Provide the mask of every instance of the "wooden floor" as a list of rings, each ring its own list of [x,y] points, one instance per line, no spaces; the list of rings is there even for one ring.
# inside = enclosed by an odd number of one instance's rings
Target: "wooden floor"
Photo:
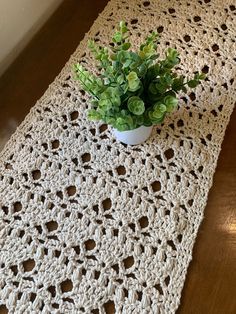
[[[190,265],[182,296],[181,305],[177,314],[236,314],[236,122],[236,111],[234,111],[226,133],[213,183],[205,213],[205,218],[200,228],[193,254],[193,260]],[[6,128],[11,118],[21,122],[31,107],[47,88],[48,84],[53,80],[63,66],[95,19],[108,0],[66,0],[4,75],[0,79],[0,131]],[[0,306],[0,313],[7,313],[5,306]]]

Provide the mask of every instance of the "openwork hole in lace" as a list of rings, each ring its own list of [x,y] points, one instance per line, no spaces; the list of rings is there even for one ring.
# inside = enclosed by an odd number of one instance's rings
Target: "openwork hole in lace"
[[[82,162],[85,163],[90,161],[91,160],[91,156],[90,153],[85,153],[80,157],[82,158]]]
[[[203,69],[202,67],[202,72],[206,74],[209,72],[209,66],[208,65],[204,65]]]
[[[73,284],[71,280],[69,279],[66,280],[62,282],[61,281],[60,287],[61,285],[61,290],[63,293],[71,291],[73,288]]]
[[[119,273],[119,266],[120,265],[116,264],[111,266],[115,271],[118,275]]]
[[[33,303],[36,298],[37,295],[35,295],[37,294],[32,292],[30,295],[30,301]]]
[[[56,309],[60,308],[59,307],[59,304],[55,303],[52,303],[52,307]]]
[[[61,253],[61,251],[55,250],[54,253],[55,257],[58,258],[60,257]]]
[[[213,44],[212,47],[212,49],[215,53],[215,51],[219,50],[219,46],[217,44]]]
[[[138,19],[132,19],[130,23],[133,24],[134,24],[138,23]]]
[[[24,272],[29,272],[33,270],[35,266],[35,262],[34,259],[29,259],[27,260],[26,260],[23,262],[23,266]]]
[[[37,169],[37,170],[32,171],[32,174],[33,180],[39,180],[41,178],[41,174],[40,170]]]
[[[12,270],[12,271],[14,275],[15,276],[16,276],[18,272],[18,268],[17,265],[14,265],[9,268]]]
[[[77,119],[79,115],[78,111],[73,111],[70,115],[71,122],[72,121]]]
[[[76,193],[76,187],[74,186],[69,186],[69,188],[68,186],[66,190],[68,195],[69,196],[74,196]]]
[[[113,301],[110,300],[104,304],[104,309],[106,314],[115,313],[115,305]]]
[[[164,31],[164,27],[162,25],[158,27],[157,30],[158,33],[162,33]]]
[[[60,143],[59,140],[55,140],[51,142],[52,148],[52,149],[56,149],[59,148]]]
[[[190,42],[191,41],[191,37],[188,35],[184,35],[184,37],[183,37],[185,41],[186,42]]]
[[[7,309],[6,305],[2,304],[1,306],[0,304],[0,313],[3,314],[7,314],[8,312],[8,307]]]
[[[17,201],[19,202],[15,202],[13,206],[14,212],[18,212],[22,210],[22,206],[21,202]],[[4,208],[6,208],[5,206]]]
[[[193,22],[197,22],[201,21],[201,17],[199,16],[194,16],[193,20],[195,21]]]
[[[107,130],[108,127],[107,124],[102,124],[99,128],[99,132],[102,133]]]
[[[51,294],[53,298],[54,297],[56,296],[56,290],[55,286],[50,286],[49,288],[48,286],[48,290]]]
[[[148,7],[150,4],[150,2],[148,1],[144,1],[143,4],[144,7]]]
[[[171,148],[167,150],[164,152],[164,154],[167,160],[172,159],[174,156],[174,150]]]
[[[111,208],[112,204],[111,200],[112,199],[108,198],[102,201],[102,205],[104,210],[109,210]]]
[[[141,228],[146,228],[148,226],[149,222],[148,217],[146,216],[144,216],[139,219],[139,223]]]
[[[96,246],[96,242],[94,240],[90,239],[88,240],[84,243],[85,245],[86,250],[88,251],[93,250]]]
[[[161,285],[159,284],[157,284],[154,286],[157,291],[158,291],[160,295],[163,295],[163,290]]]
[[[73,248],[77,255],[81,254],[80,253],[80,246],[73,246]]]
[[[119,176],[120,175],[125,175],[126,173],[126,168],[124,166],[120,166],[116,168],[116,170]]]
[[[123,260],[124,266],[126,269],[127,269],[133,266],[134,264],[134,260],[133,256],[130,256],[128,257]]]
[[[160,181],[155,181],[151,184],[153,192],[157,192],[161,190],[161,185]]]
[[[173,241],[172,240],[168,240],[167,243],[172,249],[176,251],[176,247]]]
[[[51,221],[47,223],[46,222],[46,226],[49,232],[56,230],[58,227],[58,223],[55,221]]]

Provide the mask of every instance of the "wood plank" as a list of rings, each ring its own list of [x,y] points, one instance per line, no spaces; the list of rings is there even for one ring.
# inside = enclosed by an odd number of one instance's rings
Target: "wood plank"
[[[42,95],[49,85],[60,71],[76,48],[86,32],[88,31],[96,18],[106,5],[108,0],[91,1],[85,0],[65,0],[62,4],[15,61],[0,79],[0,124],[2,129],[10,118],[16,119],[20,123],[29,111],[29,110]]]
[[[188,274],[182,294],[181,305],[177,313],[180,314],[224,314],[236,313],[236,213],[236,123],[236,110],[234,110],[229,124],[226,133],[214,178],[212,187],[210,191],[207,205],[205,211],[205,218],[200,227],[193,254],[193,260],[188,270]]]

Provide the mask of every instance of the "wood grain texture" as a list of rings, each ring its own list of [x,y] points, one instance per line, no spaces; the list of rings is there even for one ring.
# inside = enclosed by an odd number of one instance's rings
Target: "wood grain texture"
[[[234,111],[226,133],[214,178],[214,182],[210,192],[207,206],[205,210],[205,218],[200,228],[193,252],[193,260],[190,265],[181,300],[181,304],[177,313],[182,314],[232,314],[236,313],[236,221],[236,123],[236,111]],[[106,4],[107,0],[88,1],[84,0],[66,0],[51,18],[0,80],[0,125],[3,129],[9,119],[14,118],[20,123],[31,108],[40,97],[61,69],[97,16]],[[112,306],[107,306],[106,312],[111,314],[115,311]],[[0,313],[7,313],[7,309],[0,305]]]
[[[177,314],[232,314],[236,313],[236,209],[236,126],[235,122],[236,118],[236,110],[234,110],[226,132],[212,186],[205,211],[205,217],[200,227],[194,248],[193,255],[193,260],[188,270],[188,273],[182,295],[181,304]]]
[[[109,0],[97,0],[93,1],[89,0],[65,0],[59,8],[48,21],[6,72],[0,80],[0,124],[3,128],[7,120],[14,117],[20,122],[25,117],[29,110],[41,96],[60,71],[76,48],[86,32],[88,31],[96,18],[106,5]]]

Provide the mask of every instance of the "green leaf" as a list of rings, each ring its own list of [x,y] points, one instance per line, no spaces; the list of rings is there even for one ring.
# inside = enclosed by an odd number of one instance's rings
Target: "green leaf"
[[[161,111],[157,109],[155,110],[149,111],[148,114],[149,117],[151,122],[154,124],[157,124],[162,123],[163,119],[164,121],[165,113],[161,112]]]
[[[138,76],[136,72],[133,71],[131,72],[127,75],[127,80],[130,81],[134,81],[138,80]]]
[[[122,47],[123,50],[128,50],[131,46],[132,45],[128,42],[127,42],[123,44]]]
[[[94,109],[90,109],[88,112],[88,119],[91,120],[96,120],[96,121],[101,119],[101,115]]]
[[[167,109],[166,105],[160,102],[157,102],[154,106],[154,110],[155,112],[163,114],[164,113],[168,110]]]
[[[177,92],[178,90],[179,92],[182,88],[184,83],[184,77],[182,76],[175,78],[172,83],[172,89]]]
[[[138,127],[144,124],[144,116],[142,115],[137,115],[139,116],[134,116],[133,119],[135,126]]]
[[[160,81],[159,82],[155,84],[156,90],[161,94],[165,93],[166,90],[168,86],[164,83]]]
[[[197,72],[194,76],[194,79],[197,80],[204,80],[206,77],[207,76],[203,73],[201,73]]]
[[[124,21],[120,21],[119,25],[120,29],[120,30],[123,34],[127,32],[128,30],[126,25]]]
[[[128,86],[130,91],[134,91],[133,92],[138,90],[140,86],[140,81],[136,72],[132,71],[126,76],[126,77],[128,81]]]
[[[115,123],[114,127],[120,131],[124,131],[133,129],[135,126],[132,116],[128,114],[125,112],[121,112],[119,116],[117,118],[115,122]]]
[[[118,84],[122,84],[124,82],[125,78],[123,74],[120,74],[117,78],[117,82]]]
[[[110,125],[114,125],[116,120],[115,119],[114,117],[107,116],[106,118],[105,116],[105,121],[103,121]]]
[[[121,42],[122,40],[122,33],[118,31],[114,34],[113,39],[113,41],[117,43]]]
[[[129,111],[134,114],[137,115],[141,115],[143,114],[145,110],[145,106],[143,101],[140,97],[136,96],[133,96],[128,99],[128,103],[127,103]]]
[[[145,82],[144,83],[146,87],[147,87],[150,82],[156,78],[159,74],[160,69],[160,65],[159,64],[155,64],[148,68],[145,78]]]
[[[188,86],[191,88],[195,88],[199,83],[199,81],[195,80],[191,80],[187,82]]]
[[[172,48],[168,48],[167,50],[167,54],[168,58],[173,59],[178,57],[179,55],[176,49]]]
[[[199,80],[204,80],[206,78],[206,74],[202,73],[200,73],[199,78]]]
[[[98,102],[100,109],[101,107],[104,111],[108,111],[115,107],[119,107],[121,105],[121,101],[119,92],[118,88],[109,86],[109,87],[106,88],[104,92],[101,93],[99,102]]]
[[[98,103],[99,107],[104,109],[106,111],[110,110],[112,108],[113,104],[112,100],[105,98],[101,99],[100,99]],[[102,96],[103,98],[103,95]]]
[[[184,86],[183,85],[182,90],[185,94],[187,92],[187,88]]]
[[[90,49],[94,49],[95,45],[95,44],[94,40],[90,40],[92,39],[88,40],[88,48]]]
[[[155,54],[151,56],[150,57],[151,60],[157,60],[155,59],[159,58],[159,54]]]
[[[117,59],[117,55],[114,53],[110,55],[110,57],[112,61],[116,61]]]
[[[149,126],[153,125],[152,124],[152,122],[150,118],[149,117],[149,112],[150,110],[149,109],[145,111],[143,115],[143,125],[148,127]]]
[[[148,126],[155,124],[162,123],[166,115],[176,109],[178,104],[177,94],[181,91],[186,92],[186,87],[195,88],[205,77],[204,73],[195,72],[194,77],[188,81],[184,75],[179,75],[172,70],[180,61],[178,52],[172,48],[167,49],[163,60],[154,61],[160,56],[156,53],[157,47],[158,34],[155,32],[146,37],[145,41],[140,46],[138,51],[130,51],[131,44],[129,41],[129,36],[127,26],[124,21],[120,21],[119,25],[112,38],[114,43],[105,47],[101,47],[93,40],[89,40],[88,45],[94,56],[97,62],[95,71],[89,72],[79,63],[74,66],[75,75],[83,89],[91,95],[91,105],[92,109],[88,112],[89,119],[96,120],[101,120],[111,125],[120,130],[130,130],[142,125]],[[93,72],[97,73],[95,76]]]
[[[126,82],[124,82],[121,86],[122,89],[124,94],[126,94],[128,90],[128,83]]]
[[[156,84],[152,82],[149,86],[148,89],[148,90],[151,94],[155,94],[154,95],[158,93],[156,86]]]
[[[132,59],[127,59],[123,64],[123,68],[125,68],[129,67],[132,62]]]
[[[99,78],[98,78],[88,71],[85,70],[81,64],[77,63],[74,67],[76,76],[76,79],[78,79],[83,88],[94,97],[97,98],[98,94],[104,89],[104,86],[102,80]]]
[[[142,77],[146,74],[147,70],[147,68],[145,64],[141,64],[139,68],[138,66],[138,71],[140,76]]]
[[[178,104],[178,99],[173,96],[169,95],[167,95],[164,99],[164,103],[166,107],[167,111],[168,112],[172,112],[175,108],[176,110],[176,108]]]

